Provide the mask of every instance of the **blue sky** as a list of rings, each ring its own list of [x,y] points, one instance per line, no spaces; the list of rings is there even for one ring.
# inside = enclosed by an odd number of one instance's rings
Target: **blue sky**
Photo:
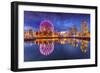
[[[39,29],[39,26],[41,22],[41,21],[48,20],[52,22],[54,26],[54,30],[57,31],[64,31],[69,30],[74,24],[77,28],[79,32],[81,29],[81,23],[84,19],[85,20],[87,21],[89,32],[90,30],[90,14],[83,14],[69,13],[57,13],[53,12],[55,13],[51,12],[53,13],[49,12],[38,12],[28,11],[24,11],[24,24],[25,28],[29,28],[30,27],[34,29],[36,31],[40,30]]]

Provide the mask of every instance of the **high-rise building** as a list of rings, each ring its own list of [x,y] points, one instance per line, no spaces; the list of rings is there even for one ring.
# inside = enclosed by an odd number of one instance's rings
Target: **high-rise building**
[[[89,32],[87,22],[86,21],[82,21],[81,28],[82,35],[83,37],[88,35]]]

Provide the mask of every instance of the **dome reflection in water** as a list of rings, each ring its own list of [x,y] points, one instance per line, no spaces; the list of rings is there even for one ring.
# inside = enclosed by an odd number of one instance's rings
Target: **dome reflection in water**
[[[54,48],[54,44],[52,43],[50,44],[40,44],[40,52],[42,55],[46,55],[46,56],[51,54],[53,52]]]

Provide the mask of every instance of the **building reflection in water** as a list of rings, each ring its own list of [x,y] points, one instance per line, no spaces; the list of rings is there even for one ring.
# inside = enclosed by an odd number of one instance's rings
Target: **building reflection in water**
[[[80,44],[80,48],[83,53],[86,53],[87,51],[89,41],[85,40],[81,40],[73,38],[74,39],[67,38],[63,38],[61,39],[57,39],[59,40],[53,39],[37,39],[32,43],[38,44],[39,47],[40,45],[39,51],[40,49],[40,53],[43,55],[47,55],[46,56],[51,54],[52,52],[53,54],[54,48],[54,43],[59,43],[64,45],[68,44],[76,48],[77,47],[79,46],[79,42]]]

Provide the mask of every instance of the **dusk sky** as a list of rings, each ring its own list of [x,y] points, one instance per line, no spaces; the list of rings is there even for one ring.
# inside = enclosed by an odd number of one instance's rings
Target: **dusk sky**
[[[70,29],[68,28],[71,28],[74,24],[77,28],[79,32],[81,29],[81,23],[84,19],[85,20],[87,21],[89,32],[90,30],[90,14],[83,14],[69,13],[57,13],[51,12],[53,13],[49,12],[38,12],[28,11],[24,11],[24,26],[25,28],[24,29],[32,28],[36,31],[37,31],[39,30],[39,26],[41,21],[48,20],[52,22],[54,26],[54,30],[59,31],[65,31]]]

